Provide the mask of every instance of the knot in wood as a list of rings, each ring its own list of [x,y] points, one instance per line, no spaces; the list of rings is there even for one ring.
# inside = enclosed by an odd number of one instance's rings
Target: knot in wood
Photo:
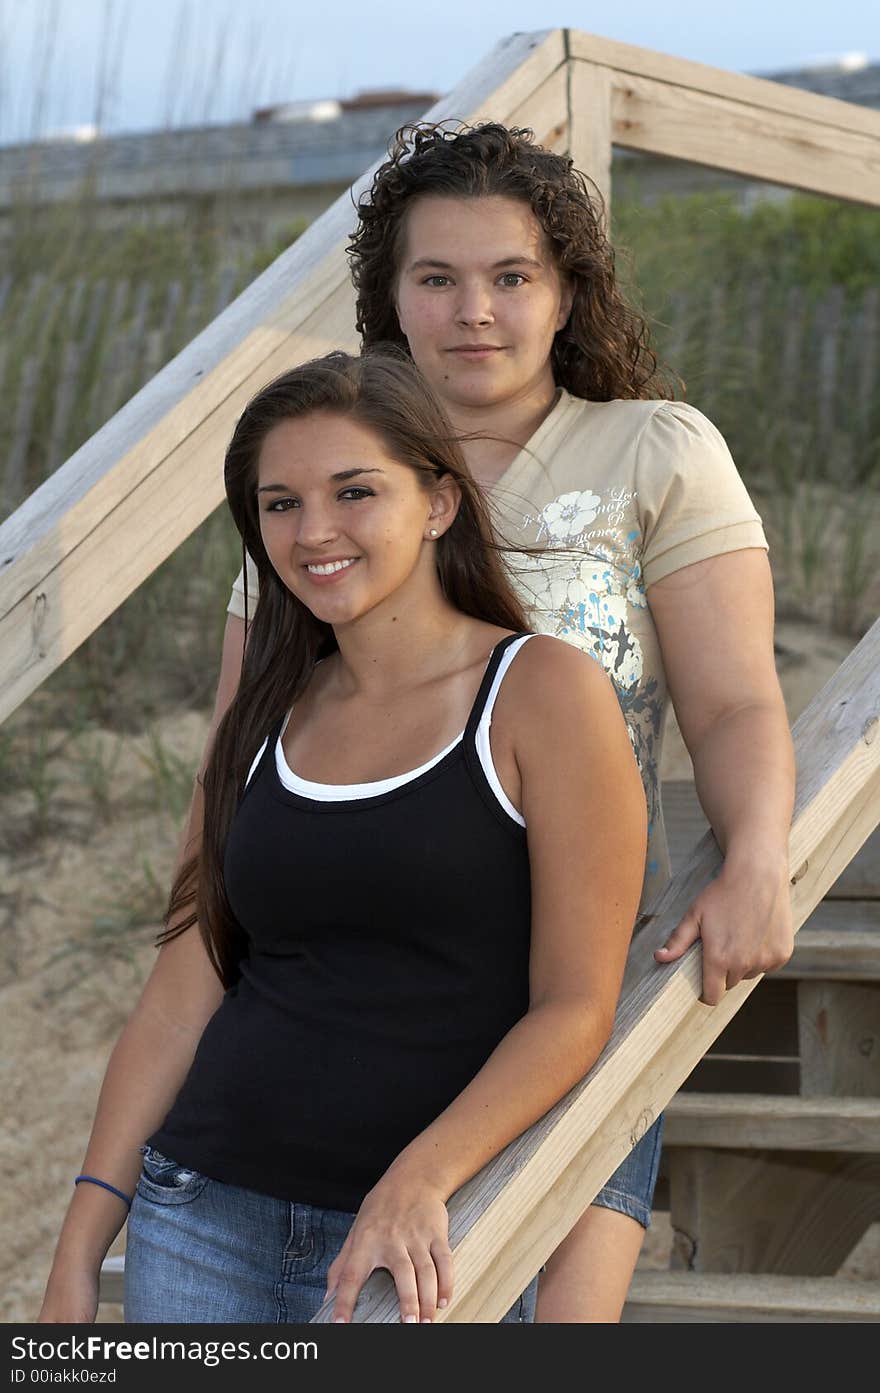
[[[636,1119],[631,1130],[631,1140],[633,1147],[640,1141],[654,1121],[654,1114],[652,1108],[645,1108],[640,1113]]]
[[[38,646],[40,635],[45,624],[48,608],[48,600],[45,593],[40,592],[35,597],[32,615],[32,636],[34,645]]]

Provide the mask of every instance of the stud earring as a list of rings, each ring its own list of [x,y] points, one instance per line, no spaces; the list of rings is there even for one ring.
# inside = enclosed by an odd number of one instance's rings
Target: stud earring
[[[430,528],[430,535],[431,537],[435,537],[439,534],[437,534],[437,529],[432,528],[431,530]]]

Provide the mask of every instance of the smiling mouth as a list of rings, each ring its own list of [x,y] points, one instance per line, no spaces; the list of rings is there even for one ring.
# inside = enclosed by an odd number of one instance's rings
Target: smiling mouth
[[[310,575],[324,576],[334,574],[351,567],[359,558],[349,558],[326,563],[317,563],[307,564],[305,568]]]

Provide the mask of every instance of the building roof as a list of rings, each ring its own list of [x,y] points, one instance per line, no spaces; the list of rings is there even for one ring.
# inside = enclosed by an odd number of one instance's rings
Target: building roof
[[[351,98],[284,103],[256,111],[251,122],[85,139],[52,140],[0,148],[0,207],[8,205],[20,190],[41,202],[57,202],[74,196],[90,176],[98,198],[110,201],[274,188],[348,185],[385,153],[389,141],[400,126],[422,118],[439,94],[384,90],[360,93]],[[857,57],[810,67],[758,75],[780,83],[880,109],[880,65]]]
[[[869,62],[863,55],[849,55],[840,59],[797,69],[757,74],[757,76],[818,94],[874,108],[880,110],[880,62]]]
[[[339,102],[339,111],[328,113],[323,102],[318,113],[293,112],[287,118],[267,119],[265,113],[248,123],[175,129],[94,139],[54,140],[0,148],[0,205],[8,203],[23,185],[40,201],[55,202],[74,196],[88,177],[94,178],[97,197],[109,200],[218,192],[240,189],[349,184],[385,152],[389,140],[400,126],[419,119],[437,99],[431,94],[416,94],[393,103],[353,105]]]

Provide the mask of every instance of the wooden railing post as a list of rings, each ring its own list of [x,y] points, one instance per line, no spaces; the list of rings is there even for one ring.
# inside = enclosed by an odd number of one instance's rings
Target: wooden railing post
[[[612,132],[612,74],[606,67],[592,63],[570,61],[568,75],[569,100],[570,150],[575,166],[588,176],[597,187],[604,204],[606,217],[610,217],[611,199]]]

